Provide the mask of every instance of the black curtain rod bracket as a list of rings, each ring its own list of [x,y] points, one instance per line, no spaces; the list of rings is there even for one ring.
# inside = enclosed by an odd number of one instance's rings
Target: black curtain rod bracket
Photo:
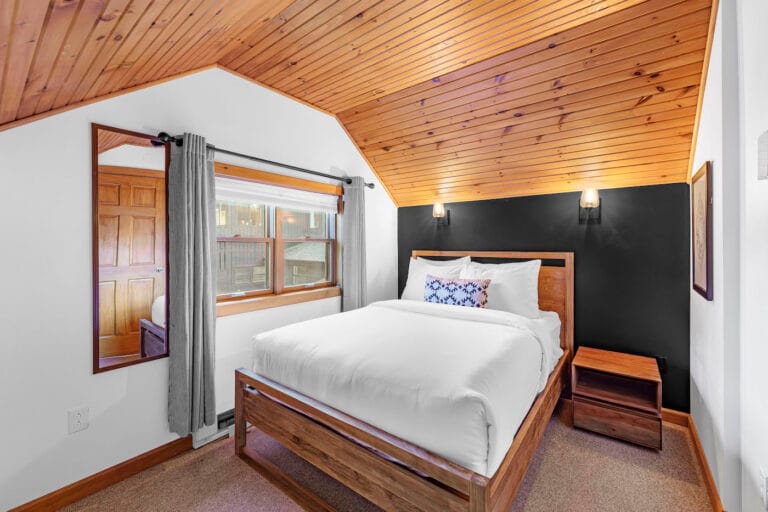
[[[333,175],[278,162],[258,157],[224,149],[218,148],[208,143],[208,148],[212,149],[216,152],[251,160],[288,169],[325,178],[340,181],[349,184],[353,181],[350,178]],[[156,138],[163,143],[171,143],[175,144],[179,147],[183,145],[183,138],[173,136],[165,132],[160,132]],[[372,183],[365,183],[365,186],[372,189],[376,186]]]

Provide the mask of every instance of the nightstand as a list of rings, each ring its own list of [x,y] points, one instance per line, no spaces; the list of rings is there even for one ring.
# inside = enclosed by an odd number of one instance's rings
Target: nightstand
[[[661,408],[662,384],[656,359],[586,347],[580,347],[572,363],[573,426],[660,450],[662,446],[662,429]]]

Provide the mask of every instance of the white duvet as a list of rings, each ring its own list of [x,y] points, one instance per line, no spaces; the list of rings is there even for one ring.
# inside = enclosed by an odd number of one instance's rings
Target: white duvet
[[[538,392],[542,390],[562,351],[559,346],[560,321],[555,313],[546,313],[534,320],[506,312],[403,300],[377,302],[361,309],[294,324],[258,335],[254,339],[254,371],[262,375],[481,474],[492,476],[500,464]]]

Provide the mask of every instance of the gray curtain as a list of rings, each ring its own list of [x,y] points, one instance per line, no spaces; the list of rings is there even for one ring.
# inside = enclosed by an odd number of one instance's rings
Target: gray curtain
[[[172,145],[168,184],[169,244],[169,328],[168,332],[169,354],[169,396],[168,411],[170,431],[185,436],[215,422],[214,382],[215,278],[213,263],[215,227],[215,194],[213,160],[213,150],[207,148],[205,138],[187,133],[183,137],[183,146]]]
[[[344,210],[342,216],[342,242],[343,246],[342,263],[342,307],[343,311],[349,311],[366,305],[366,263],[365,222],[365,184],[362,177],[352,177],[352,184],[344,184]]]

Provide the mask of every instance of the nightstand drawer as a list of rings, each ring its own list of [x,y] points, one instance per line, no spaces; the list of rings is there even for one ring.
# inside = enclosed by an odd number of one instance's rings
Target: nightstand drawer
[[[621,439],[656,449],[661,449],[661,418],[583,398],[573,395],[574,426]]]

